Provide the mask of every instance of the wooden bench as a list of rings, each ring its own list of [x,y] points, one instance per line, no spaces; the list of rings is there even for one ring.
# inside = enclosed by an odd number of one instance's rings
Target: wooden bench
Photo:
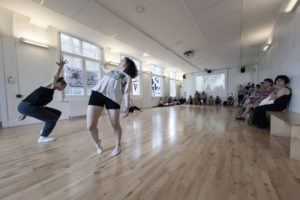
[[[291,112],[268,112],[271,118],[270,123],[270,134],[273,136],[289,137],[290,139],[290,159],[300,160],[300,114],[295,113]]]

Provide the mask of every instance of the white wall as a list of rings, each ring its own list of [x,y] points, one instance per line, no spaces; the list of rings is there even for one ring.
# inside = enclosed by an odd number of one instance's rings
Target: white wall
[[[246,69],[245,73],[241,73],[240,68],[230,68],[228,71],[227,78],[228,94],[229,96],[232,92],[234,95],[235,96],[237,96],[238,88],[240,84],[244,85],[244,86],[249,82],[253,83],[257,83],[256,76],[255,66],[247,66]]]
[[[17,110],[18,105],[22,99],[16,98],[16,94],[21,94],[25,97],[38,87],[42,85],[46,85],[50,80],[54,74],[57,68],[55,63],[58,59],[60,54],[57,43],[58,37],[58,32],[57,28],[53,26],[46,28],[39,27],[30,23],[30,18],[0,8],[0,53],[1,57],[0,66],[1,76],[0,74],[1,110],[1,117],[4,127],[40,122],[32,118],[29,118],[21,122],[18,119],[19,114]],[[48,105],[62,111],[61,119],[66,119],[72,116],[81,116],[86,114],[86,107],[89,97],[71,98],[63,98],[62,93],[55,91],[54,100]],[[151,73],[147,72],[141,72],[142,87],[142,95],[139,97],[133,97],[131,103],[142,108],[146,108],[158,105],[159,98],[152,98],[151,85]],[[63,31],[95,43],[101,46],[107,43],[99,41],[99,38],[95,39],[96,32],[84,26],[66,19],[68,26],[64,27]],[[47,49],[21,43],[18,38],[26,35],[30,36],[36,39],[49,41],[51,48]],[[165,86],[165,96],[169,96],[169,83],[168,79],[164,78]],[[14,83],[8,83],[7,78],[11,76],[17,81]],[[142,68],[151,68],[142,62]],[[100,38],[105,36],[99,33]],[[81,32],[75,32],[79,30]]]
[[[299,54],[300,50],[300,5],[295,12],[281,15],[278,20],[273,31],[272,40],[272,45],[270,49],[266,52],[261,53],[258,60],[258,81],[261,81],[265,78],[274,78],[278,75],[283,74],[288,76],[291,81],[290,85],[293,94],[291,102],[289,109],[295,112],[300,113],[300,91],[299,87],[300,83],[300,58]]]

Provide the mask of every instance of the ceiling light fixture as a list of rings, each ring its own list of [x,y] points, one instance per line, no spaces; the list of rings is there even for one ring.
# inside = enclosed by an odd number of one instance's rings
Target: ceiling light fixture
[[[143,52],[143,56],[148,57],[149,55],[150,54],[144,53]]]
[[[281,9],[282,12],[284,13],[288,13],[292,11],[292,9],[293,11],[298,2],[298,0],[286,0],[283,4],[282,8]]]
[[[24,43],[40,47],[45,48],[50,48],[50,45],[46,43],[41,42],[32,40],[27,38],[20,38],[20,40],[23,44]]]

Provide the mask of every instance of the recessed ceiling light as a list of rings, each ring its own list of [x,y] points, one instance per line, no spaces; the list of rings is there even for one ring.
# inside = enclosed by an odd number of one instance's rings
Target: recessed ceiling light
[[[150,54],[144,53],[143,52],[143,56],[148,57],[149,55]]]
[[[143,13],[145,9],[142,5],[137,5],[135,9],[137,13]]]

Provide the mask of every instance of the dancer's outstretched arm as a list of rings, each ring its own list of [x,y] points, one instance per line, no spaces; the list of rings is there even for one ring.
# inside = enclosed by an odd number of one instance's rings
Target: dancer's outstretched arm
[[[104,73],[107,73],[111,70],[109,70],[104,66],[106,65],[101,65],[101,67]]]
[[[46,87],[50,87],[54,88],[57,82],[57,78],[58,79],[61,72],[64,66],[67,62],[66,60],[63,60],[63,58],[60,58],[59,62],[56,62],[56,63],[58,66],[58,68],[52,80]]]

